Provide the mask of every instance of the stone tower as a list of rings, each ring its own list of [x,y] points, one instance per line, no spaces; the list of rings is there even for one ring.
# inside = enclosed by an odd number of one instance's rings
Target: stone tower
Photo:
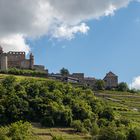
[[[7,62],[7,57],[6,53],[2,53],[4,54],[1,54],[1,70],[5,71],[5,69],[6,71],[8,67]]]
[[[30,53],[30,69],[33,69],[34,67],[34,57],[32,53]]]

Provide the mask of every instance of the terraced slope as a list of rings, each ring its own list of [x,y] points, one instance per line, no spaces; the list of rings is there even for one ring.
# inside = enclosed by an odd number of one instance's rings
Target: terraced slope
[[[140,94],[136,94],[127,92],[123,92],[109,91],[104,91],[103,93],[103,91],[95,95],[99,97],[100,98],[101,98],[113,108],[114,108],[115,112],[117,112],[121,114],[122,116],[123,117],[131,120],[131,122],[132,120],[134,125],[136,123],[140,125]]]

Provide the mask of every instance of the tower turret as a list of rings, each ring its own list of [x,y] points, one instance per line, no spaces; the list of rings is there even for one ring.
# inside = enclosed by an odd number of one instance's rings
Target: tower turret
[[[34,67],[34,57],[32,53],[30,53],[30,69],[33,69]]]

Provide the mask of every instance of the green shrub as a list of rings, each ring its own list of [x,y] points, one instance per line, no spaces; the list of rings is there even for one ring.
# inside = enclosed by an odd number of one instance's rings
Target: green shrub
[[[92,126],[91,120],[89,119],[87,119],[83,121],[84,128],[89,131],[91,130]]]
[[[91,135],[94,136],[98,135],[99,131],[99,127],[98,127],[97,123],[93,123],[92,126],[91,130],[90,131]]]
[[[63,137],[59,136],[53,136],[52,140],[64,140]]]
[[[71,123],[71,127],[72,127],[78,132],[85,132],[86,131],[81,121],[80,120],[76,120]]]
[[[42,126],[51,127],[55,126],[54,125],[54,121],[52,117],[44,117],[41,121]]]
[[[139,140],[140,138],[140,128],[137,127],[133,129],[130,129],[128,133],[127,140]]]
[[[37,138],[33,135],[32,128],[32,127],[30,123],[26,122],[24,122],[21,121],[13,123],[7,127],[1,127],[0,130],[0,140],[34,140]]]

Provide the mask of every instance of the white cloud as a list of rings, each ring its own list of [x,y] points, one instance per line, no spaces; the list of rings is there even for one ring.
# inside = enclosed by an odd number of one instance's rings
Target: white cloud
[[[140,76],[136,77],[135,77],[130,85],[131,88],[134,89],[140,89]]]
[[[18,34],[15,35],[10,36],[6,36],[6,37],[0,39],[1,45],[5,47],[2,49],[6,52],[10,51],[8,50],[15,51],[25,51],[27,54],[30,50],[30,49],[28,45],[27,45],[23,36]]]
[[[89,29],[89,27],[84,23],[88,20],[91,20],[100,18],[102,16],[106,16],[113,15],[115,11],[123,7],[126,7],[130,2],[135,0],[12,0],[12,2],[9,2],[9,0],[0,0],[0,41],[3,40],[12,40],[16,36],[20,36],[20,38],[16,43],[13,41],[18,47],[15,47],[14,44],[8,45],[10,47],[7,47],[6,43],[2,43],[5,48],[9,48],[9,50],[17,48],[27,51],[29,50],[27,45],[26,44],[25,37],[28,38],[34,38],[39,37],[45,35],[51,35],[52,37],[61,38],[71,39],[74,38],[75,34],[79,32],[79,33],[86,34]]]
[[[80,25],[76,26],[72,26],[72,27],[65,25],[63,25],[59,27],[56,29],[55,30],[52,34],[53,37],[56,38],[65,38],[69,40],[71,40],[71,39],[75,37],[73,36],[77,33],[79,33],[86,34],[88,32],[89,28],[85,23],[81,23]]]

